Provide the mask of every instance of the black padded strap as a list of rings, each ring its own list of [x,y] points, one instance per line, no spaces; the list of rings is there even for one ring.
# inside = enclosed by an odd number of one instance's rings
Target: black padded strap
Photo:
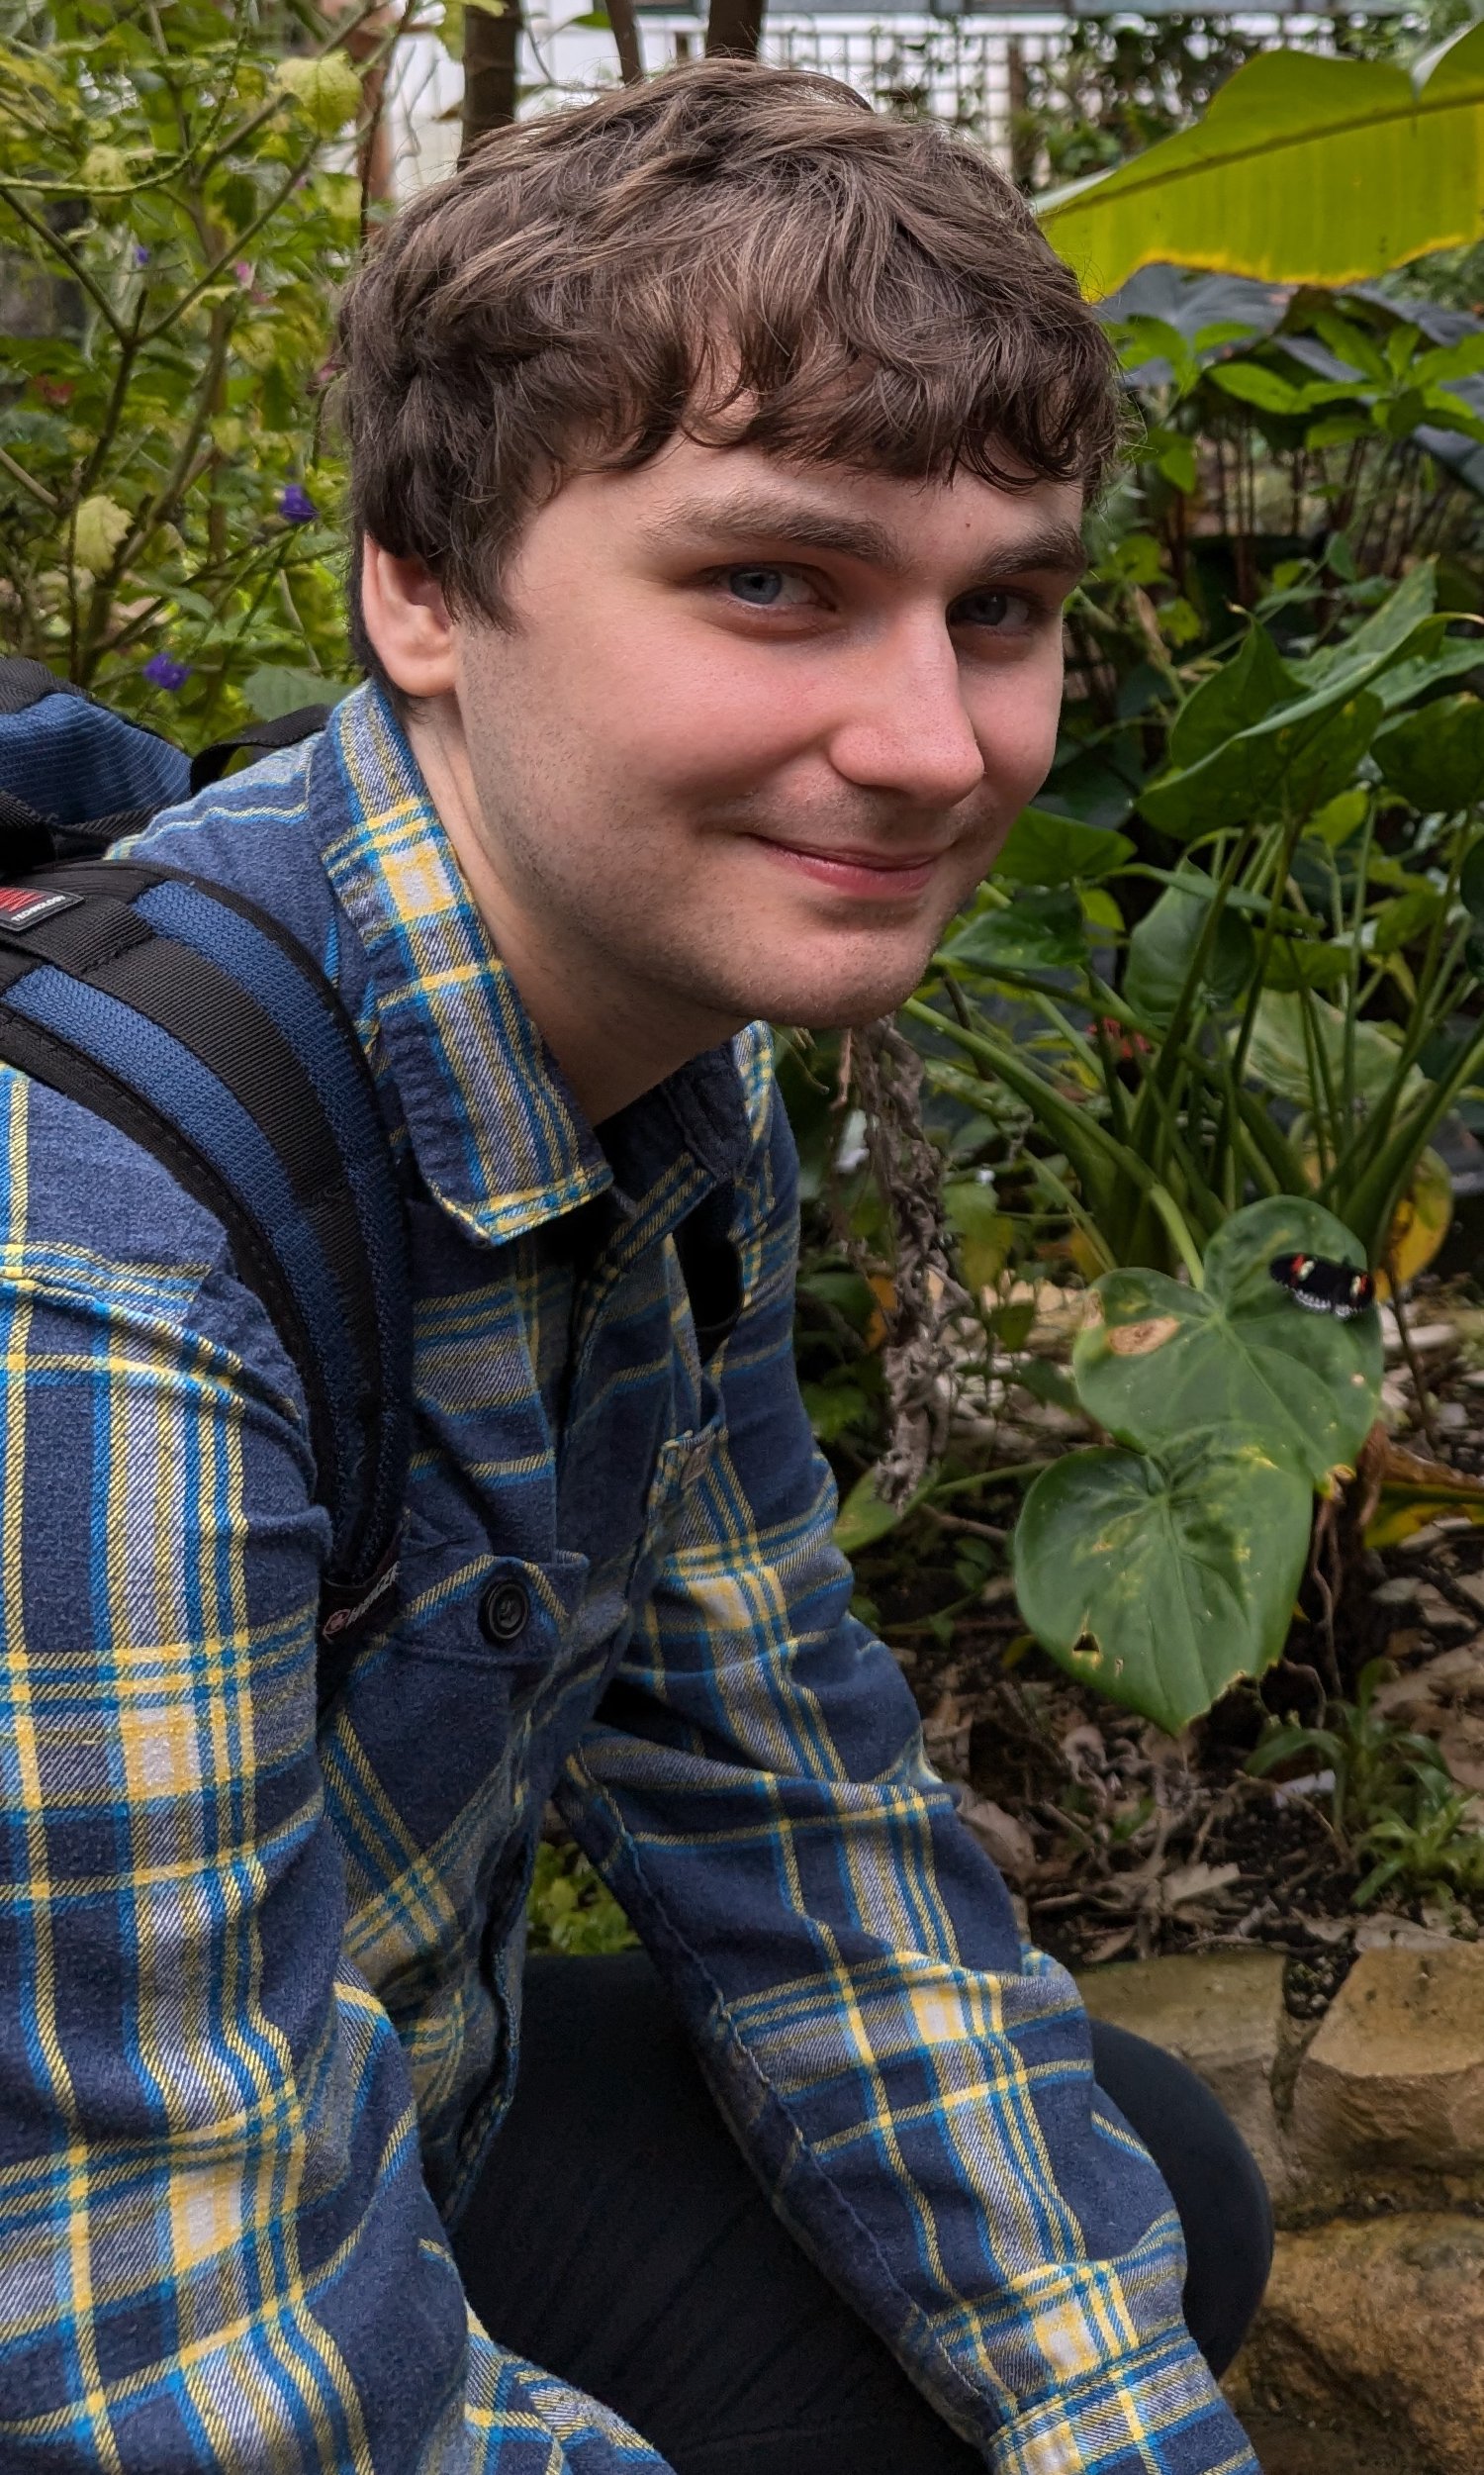
[[[24,971],[17,959],[8,956],[0,969],[0,1059],[117,1127],[163,1165],[177,1184],[225,1226],[240,1278],[261,1301],[302,1378],[314,1355],[296,1303],[271,1248],[237,1197],[170,1123],[126,1084],[54,1033],[13,1012],[4,1001],[4,993]],[[318,1439],[315,1397],[306,1386],[313,1448],[325,1442],[323,1405]]]
[[[189,782],[192,797],[221,778],[235,753],[242,750],[270,751],[294,745],[324,728],[331,709],[328,705],[311,705],[287,714],[255,723],[199,751],[191,761]]]
[[[390,1612],[406,1467],[410,1325],[401,1207],[366,1060],[336,994],[290,933],[248,900],[175,870],[89,860],[33,874],[24,890],[53,906],[0,917],[0,1057],[116,1125],[154,1157],[226,1228],[240,1277],[259,1296],[302,1380],[320,1498],[330,1512],[335,1542],[322,1599],[322,1684],[331,1694],[365,1625]],[[198,1095],[192,1105],[168,1063],[184,1049],[236,1105],[273,1156],[285,1221],[278,1221],[248,1173],[239,1120]],[[273,993],[273,975],[239,938],[233,971],[218,960],[213,911],[233,911],[292,962],[313,1007]],[[56,1005],[55,973],[126,1007],[89,1033]],[[131,904],[156,889],[179,887],[199,905],[176,936]],[[289,1221],[312,1241],[309,1254],[285,1254]],[[324,1267],[297,1292],[294,1262]],[[37,971],[46,975],[35,998],[23,985]]]
[[[28,710],[43,699],[53,694],[80,693],[61,680],[44,663],[26,657],[13,656],[0,659],[0,714],[14,714]]]

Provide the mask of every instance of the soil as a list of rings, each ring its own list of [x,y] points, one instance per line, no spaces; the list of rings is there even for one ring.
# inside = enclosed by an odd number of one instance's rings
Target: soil
[[[1333,1696],[1352,1697],[1368,1661],[1390,1662],[1377,1699],[1393,1722],[1433,1739],[1467,1805],[1464,1825],[1484,1828],[1484,1527],[1451,1515],[1379,1554],[1364,1548],[1341,1511],[1317,1555],[1284,1658],[1258,1685],[1241,1685],[1178,1741],[1073,1683],[1023,1633],[1004,1560],[1020,1490],[985,1487],[922,1543],[922,1523],[855,1561],[871,1616],[898,1654],[922,1711],[929,1759],[961,1791],[961,1809],[1016,1894],[1033,1940],[1070,1966],[1226,1945],[1262,1945],[1288,1953],[1285,1998],[1296,2017],[1318,2017],[1367,1939],[1477,1938],[1484,1927],[1484,1892],[1387,1890],[1359,1911],[1354,1903],[1371,1860],[1358,1858],[1339,1830],[1316,1756],[1290,1761],[1288,1778],[1252,1777],[1244,1766],[1271,1718],[1319,1725]],[[1410,1365],[1389,1316],[1384,1413],[1394,1441],[1466,1476],[1484,1475],[1484,1313],[1471,1284],[1420,1283],[1409,1306]],[[1064,1409],[1041,1409],[1016,1388],[1003,1393],[999,1417],[980,1421],[974,1457],[994,1468],[1086,1441]]]

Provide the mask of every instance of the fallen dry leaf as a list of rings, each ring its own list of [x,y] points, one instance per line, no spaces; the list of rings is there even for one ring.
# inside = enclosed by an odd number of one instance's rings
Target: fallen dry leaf
[[[1025,1825],[990,1799],[969,1795],[960,1804],[960,1817],[998,1869],[1013,1881],[1028,1881],[1037,1868],[1037,1854],[1033,1837]]]
[[[1168,1913],[1193,1901],[1211,1896],[1240,1878],[1241,1867],[1237,1863],[1214,1864],[1199,1861],[1169,1870],[1159,1882],[1160,1903]]]

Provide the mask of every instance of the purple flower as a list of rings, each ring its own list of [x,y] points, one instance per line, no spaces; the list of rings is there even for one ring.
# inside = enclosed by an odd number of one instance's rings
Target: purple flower
[[[136,243],[134,254],[136,267],[142,269],[150,262],[151,252],[147,246],[141,243]]]
[[[191,674],[191,668],[165,653],[155,653],[143,666],[142,677],[154,688],[173,693],[181,689]]]
[[[319,512],[314,502],[302,485],[293,482],[283,489],[278,502],[278,511],[281,517],[290,524],[304,524],[316,521]]]

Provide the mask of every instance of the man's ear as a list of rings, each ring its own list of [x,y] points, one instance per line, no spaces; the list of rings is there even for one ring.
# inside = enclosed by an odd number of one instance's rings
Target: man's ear
[[[394,556],[368,534],[362,536],[358,554],[360,615],[364,631],[387,678],[410,699],[428,699],[451,692],[456,682],[455,629],[441,587],[420,558]]]

